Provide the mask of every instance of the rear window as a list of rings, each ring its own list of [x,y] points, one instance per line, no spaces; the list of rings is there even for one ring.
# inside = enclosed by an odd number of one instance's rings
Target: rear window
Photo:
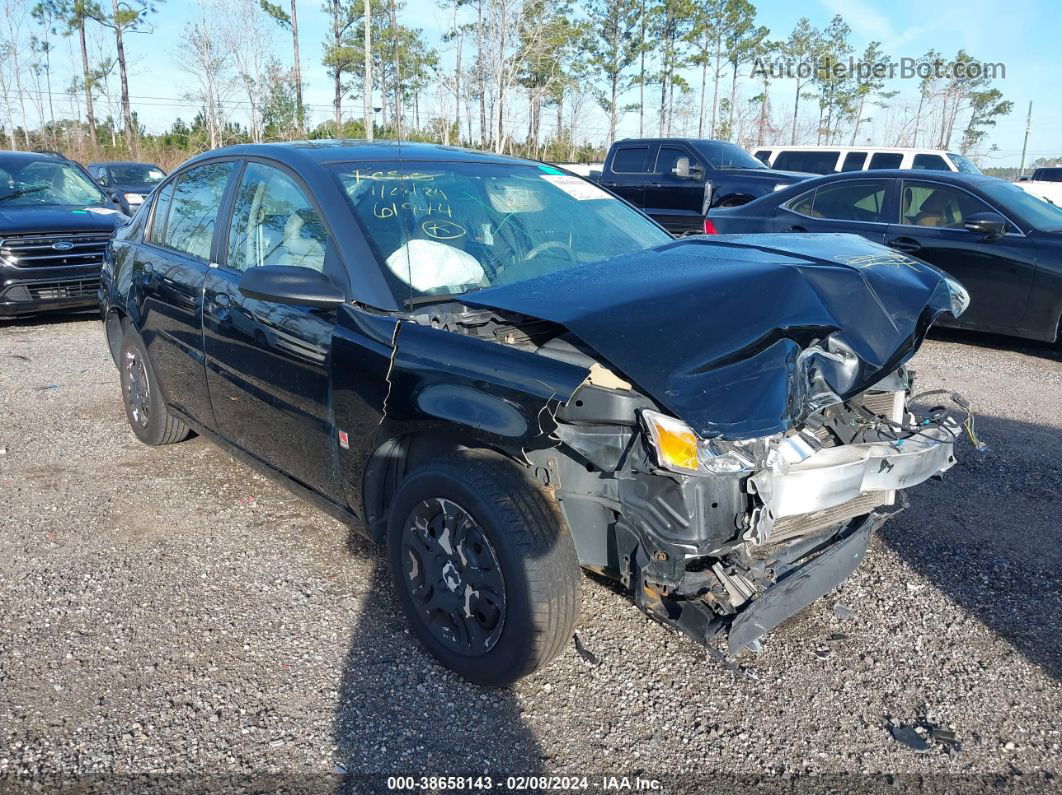
[[[613,157],[611,168],[614,173],[647,173],[647,164],[648,146],[619,147]]]
[[[835,172],[838,158],[840,154],[838,150],[830,151],[785,151],[780,153],[775,160],[774,165],[775,169],[821,174],[827,174]]]
[[[903,159],[902,153],[877,152],[872,156],[869,169],[896,169],[901,168]]]

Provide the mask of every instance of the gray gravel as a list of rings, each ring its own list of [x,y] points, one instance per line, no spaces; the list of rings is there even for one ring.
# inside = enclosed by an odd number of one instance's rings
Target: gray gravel
[[[117,381],[96,320],[29,320],[0,329],[0,778],[32,779],[93,773],[245,774],[332,784],[337,773],[545,773],[680,774],[707,787],[719,773],[788,777],[816,773],[925,775],[927,781],[956,782],[955,775],[1017,776],[1041,791],[1059,788],[1062,624],[1062,369],[1057,348],[969,335],[942,334],[927,343],[915,362],[922,390],[945,386],[969,396],[979,413],[978,429],[993,451],[983,457],[965,444],[948,479],[914,489],[910,508],[882,529],[864,566],[846,584],[770,635],[761,654],[745,653],[739,677],[690,642],[642,616],[618,590],[587,576],[579,638],[599,664],[591,664],[571,646],[551,667],[505,691],[483,691],[433,664],[409,635],[388,585],[378,550],[201,439],[161,449],[142,447],[126,427]],[[954,729],[960,748],[933,742],[921,753],[896,740],[891,730],[921,723]]]

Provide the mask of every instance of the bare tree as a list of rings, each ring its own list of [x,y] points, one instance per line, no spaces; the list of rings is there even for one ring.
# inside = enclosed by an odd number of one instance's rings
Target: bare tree
[[[188,94],[189,99],[200,102],[203,108],[210,149],[221,147],[224,127],[223,101],[230,91],[233,83],[231,54],[216,34],[214,25],[216,0],[198,0],[196,16],[186,24],[180,37],[181,55],[176,59],[181,69],[194,78],[197,84],[196,89]]]
[[[273,45],[273,31],[259,3],[254,0],[218,0],[218,21],[222,41],[231,54],[238,78],[248,102],[248,111],[252,141],[257,143],[263,141],[262,107],[269,97],[271,88],[268,84],[269,58]]]
[[[91,140],[95,143],[97,139],[96,121],[93,103],[93,94],[94,88],[89,60],[86,36],[86,22],[95,14],[99,13],[97,4],[92,0],[40,0],[37,6],[41,13],[59,22],[58,29],[65,37],[77,33],[80,47],[82,78],[82,86],[85,102],[87,123]]]

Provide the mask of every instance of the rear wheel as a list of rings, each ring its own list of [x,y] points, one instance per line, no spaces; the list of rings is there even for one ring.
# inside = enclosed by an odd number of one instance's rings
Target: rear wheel
[[[119,356],[119,367],[124,405],[130,427],[139,440],[146,444],[154,446],[179,442],[187,438],[190,432],[186,425],[169,413],[159,391],[157,379],[143,342],[131,325],[124,333]]]
[[[387,534],[389,564],[398,598],[416,637],[442,664],[475,683],[491,686],[506,685],[545,665],[562,650],[572,633],[579,609],[580,572],[574,544],[553,499],[530,481],[518,466],[496,454],[469,450],[447,459],[434,459],[420,466],[401,484],[392,504]]]

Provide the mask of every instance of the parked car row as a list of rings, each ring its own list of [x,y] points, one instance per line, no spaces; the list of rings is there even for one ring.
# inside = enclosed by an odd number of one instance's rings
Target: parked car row
[[[140,163],[91,163],[87,169],[57,152],[1,152],[0,157],[0,318],[60,310],[96,310],[98,303],[99,278],[103,252],[115,228],[131,215],[165,174],[155,165]]]

